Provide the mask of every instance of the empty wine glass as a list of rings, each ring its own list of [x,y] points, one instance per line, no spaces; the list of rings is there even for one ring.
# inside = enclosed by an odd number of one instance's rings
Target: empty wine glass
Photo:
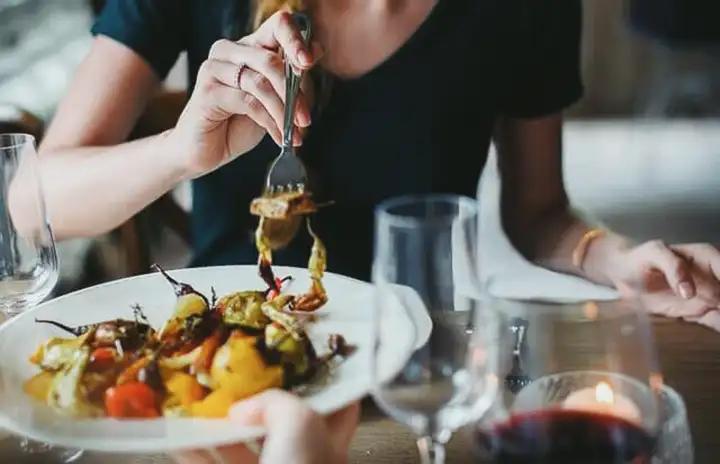
[[[518,390],[505,389],[488,414],[477,425],[475,436],[480,462],[503,464],[583,463],[588,464],[649,464],[657,443],[663,420],[660,399],[662,383],[647,312],[632,301],[582,302],[526,301],[493,299],[492,306],[508,315],[525,321],[524,346],[519,351],[521,359],[504,362],[508,377],[517,376],[520,369],[530,382]]]
[[[375,402],[390,416],[412,428],[419,437],[418,446],[424,463],[444,463],[444,446],[456,429],[476,420],[488,410],[498,390],[497,363],[501,337],[506,327],[501,315],[483,304],[478,289],[477,256],[478,206],[473,199],[454,196],[413,196],[389,200],[377,208],[373,279],[376,289],[375,321],[376,345],[373,367]]]
[[[50,295],[58,279],[58,263],[54,239],[47,216],[41,184],[35,140],[30,134],[0,134],[0,307],[5,319],[11,318],[37,305]],[[78,450],[66,450],[24,439],[19,442],[20,452],[27,454],[35,454],[45,462],[73,462],[83,453]]]

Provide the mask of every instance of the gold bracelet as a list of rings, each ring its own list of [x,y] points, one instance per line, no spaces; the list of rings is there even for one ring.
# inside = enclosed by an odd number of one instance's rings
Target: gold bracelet
[[[582,266],[587,254],[590,244],[595,240],[605,235],[605,230],[598,228],[592,228],[585,232],[573,251],[572,256],[572,263],[578,270],[582,270]]]

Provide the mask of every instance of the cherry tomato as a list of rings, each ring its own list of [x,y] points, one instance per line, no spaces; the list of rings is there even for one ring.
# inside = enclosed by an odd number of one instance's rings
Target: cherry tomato
[[[90,360],[90,364],[93,369],[101,369],[112,366],[115,360],[116,354],[115,349],[107,347],[102,347],[94,350],[91,354]]]
[[[135,419],[144,418],[156,418],[161,416],[158,406],[158,396],[154,390],[149,386],[143,383],[137,382],[130,382],[108,389],[105,394],[105,408],[107,413],[110,417],[117,418]]]

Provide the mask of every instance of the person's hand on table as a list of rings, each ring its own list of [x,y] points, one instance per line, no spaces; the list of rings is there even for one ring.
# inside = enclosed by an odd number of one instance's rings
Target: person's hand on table
[[[717,248],[708,244],[667,245],[660,241],[651,241],[628,249],[621,253],[618,259],[614,259],[608,275],[623,296],[638,297],[646,308],[652,313],[696,322],[720,331],[720,255]]]
[[[174,457],[179,464],[256,463],[314,464],[319,462],[331,464],[347,462],[350,443],[354,436],[359,419],[360,405],[356,403],[326,417],[322,417],[314,412],[300,399],[288,393],[278,390],[270,390],[236,405],[231,409],[230,418],[238,426],[256,426],[263,427],[268,431],[259,453],[248,446],[240,444],[207,451],[195,451],[178,454]]]

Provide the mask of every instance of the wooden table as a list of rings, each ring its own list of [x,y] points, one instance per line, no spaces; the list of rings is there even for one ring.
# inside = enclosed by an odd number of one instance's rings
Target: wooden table
[[[655,334],[666,382],[679,391],[686,401],[695,447],[697,464],[714,463],[720,455],[720,441],[717,437],[717,423],[720,419],[720,402],[718,398],[720,383],[720,335],[696,325],[656,317],[654,321]],[[414,436],[403,426],[383,416],[369,400],[364,403],[363,419],[351,450],[351,463],[396,464],[419,462]],[[78,463],[138,464],[143,463],[164,464],[173,462],[166,457],[136,456],[112,456],[88,452]],[[458,431],[449,444],[447,451],[447,463],[467,463],[471,452],[469,438],[464,431]],[[0,443],[0,454],[3,462],[33,462],[11,459]]]

